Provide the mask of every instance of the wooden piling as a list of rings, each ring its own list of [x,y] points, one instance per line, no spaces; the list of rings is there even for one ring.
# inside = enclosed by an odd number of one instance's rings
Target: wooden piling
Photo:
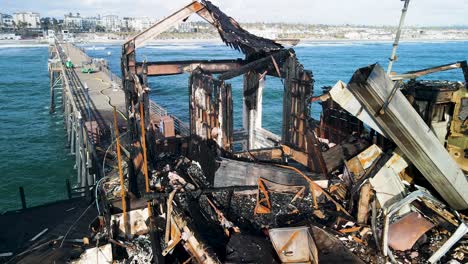
[[[19,187],[19,192],[22,205],[22,209],[26,209],[27,208],[25,196],[24,189],[21,185],[21,187]]]
[[[66,179],[66,185],[67,195],[68,199],[71,199],[72,198],[71,187],[70,180],[68,179]]]

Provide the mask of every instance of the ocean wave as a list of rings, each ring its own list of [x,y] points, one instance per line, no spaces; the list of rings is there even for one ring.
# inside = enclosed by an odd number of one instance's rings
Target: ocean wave
[[[200,45],[159,45],[157,46],[146,46],[146,48],[151,49],[170,50],[189,50],[200,49],[204,47]]]
[[[88,50],[105,50],[108,48],[104,47],[96,47],[92,46],[94,47],[86,47],[83,49]]]
[[[34,48],[43,47],[47,47],[50,45],[46,44],[0,44],[0,49],[13,48]]]
[[[300,48],[303,47],[328,47],[328,46],[332,47],[337,46],[335,47],[348,46],[360,46],[365,45],[364,43],[354,42],[315,42],[311,43],[300,43],[296,46]]]

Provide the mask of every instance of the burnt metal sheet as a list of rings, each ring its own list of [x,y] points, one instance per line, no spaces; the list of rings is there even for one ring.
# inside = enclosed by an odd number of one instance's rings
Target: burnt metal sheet
[[[304,263],[302,262],[318,264],[318,252],[314,241],[309,231],[309,227],[288,227],[284,228],[269,229],[269,235],[276,252],[282,263]]]
[[[411,212],[389,226],[388,241],[389,246],[396,250],[404,251],[411,249],[420,237],[432,228],[434,227],[434,224],[425,218],[420,214],[416,212]]]
[[[369,113],[380,128],[396,143],[403,153],[417,168],[447,202],[454,209],[460,210],[468,208],[468,182],[463,172],[439,142],[435,135],[401,92],[397,90],[384,115],[378,115],[383,103],[389,96],[394,85],[392,81],[378,64],[374,64],[357,70],[349,83],[348,87],[353,94]]]
[[[232,17],[230,17],[223,12],[216,6],[209,1],[202,1],[202,3],[207,9],[214,21],[214,23],[223,41],[229,46],[244,53],[244,54],[249,55],[260,52],[268,52],[280,50],[284,47],[272,40],[256,36],[243,29]]]

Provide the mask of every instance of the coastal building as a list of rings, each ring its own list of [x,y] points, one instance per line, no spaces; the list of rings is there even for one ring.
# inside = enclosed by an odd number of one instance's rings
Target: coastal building
[[[157,22],[157,20],[156,18],[148,17],[138,17],[136,18],[131,18],[130,20],[126,20],[129,22],[128,27],[134,31],[142,31],[148,28]]]
[[[65,28],[71,30],[81,30],[83,26],[83,19],[78,12],[76,15],[74,15],[70,12],[69,14],[64,15],[64,21],[63,23]]]
[[[16,25],[18,25],[25,24],[27,28],[40,28],[40,14],[35,12],[18,12],[13,14],[13,19]]]
[[[82,19],[82,28],[80,28],[84,31],[90,32],[94,32],[96,30],[96,26],[97,26],[100,19],[99,17],[87,17]]]
[[[4,29],[13,29],[14,27],[14,21],[12,16],[7,14],[2,14],[1,19],[1,28]]]
[[[133,22],[134,18],[132,17],[123,17],[122,20],[122,28],[123,30],[129,32],[127,31],[131,31],[133,30],[132,27]]]
[[[118,16],[116,15],[106,15],[101,18],[99,22],[99,25],[104,27],[107,30],[105,31],[119,32],[121,27],[122,27],[122,23]]]
[[[189,22],[183,22],[185,23],[180,23],[174,27],[176,28],[177,32],[182,33],[190,33],[195,32],[197,31],[193,23]]]

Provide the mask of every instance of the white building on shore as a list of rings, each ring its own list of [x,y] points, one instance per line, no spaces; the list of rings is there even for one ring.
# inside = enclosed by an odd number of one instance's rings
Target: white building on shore
[[[35,12],[18,12],[13,14],[13,19],[16,25],[20,25],[21,23],[25,23],[26,27],[29,28],[40,28],[40,14]]]
[[[14,27],[14,21],[12,16],[7,14],[2,14],[1,17],[0,27],[3,29],[13,29]]]
[[[81,30],[83,27],[83,19],[78,12],[75,16],[71,13],[64,15],[64,23],[63,21],[64,26],[66,29],[70,29]]]
[[[156,22],[156,20],[155,18],[147,17],[137,17],[139,18],[135,18],[134,21],[132,28],[137,31],[142,31],[147,29],[148,28]]]
[[[119,32],[121,27],[122,27],[122,23],[118,16],[116,15],[106,15],[101,18],[100,21],[99,25],[100,25],[106,28],[107,31],[118,32]]]

